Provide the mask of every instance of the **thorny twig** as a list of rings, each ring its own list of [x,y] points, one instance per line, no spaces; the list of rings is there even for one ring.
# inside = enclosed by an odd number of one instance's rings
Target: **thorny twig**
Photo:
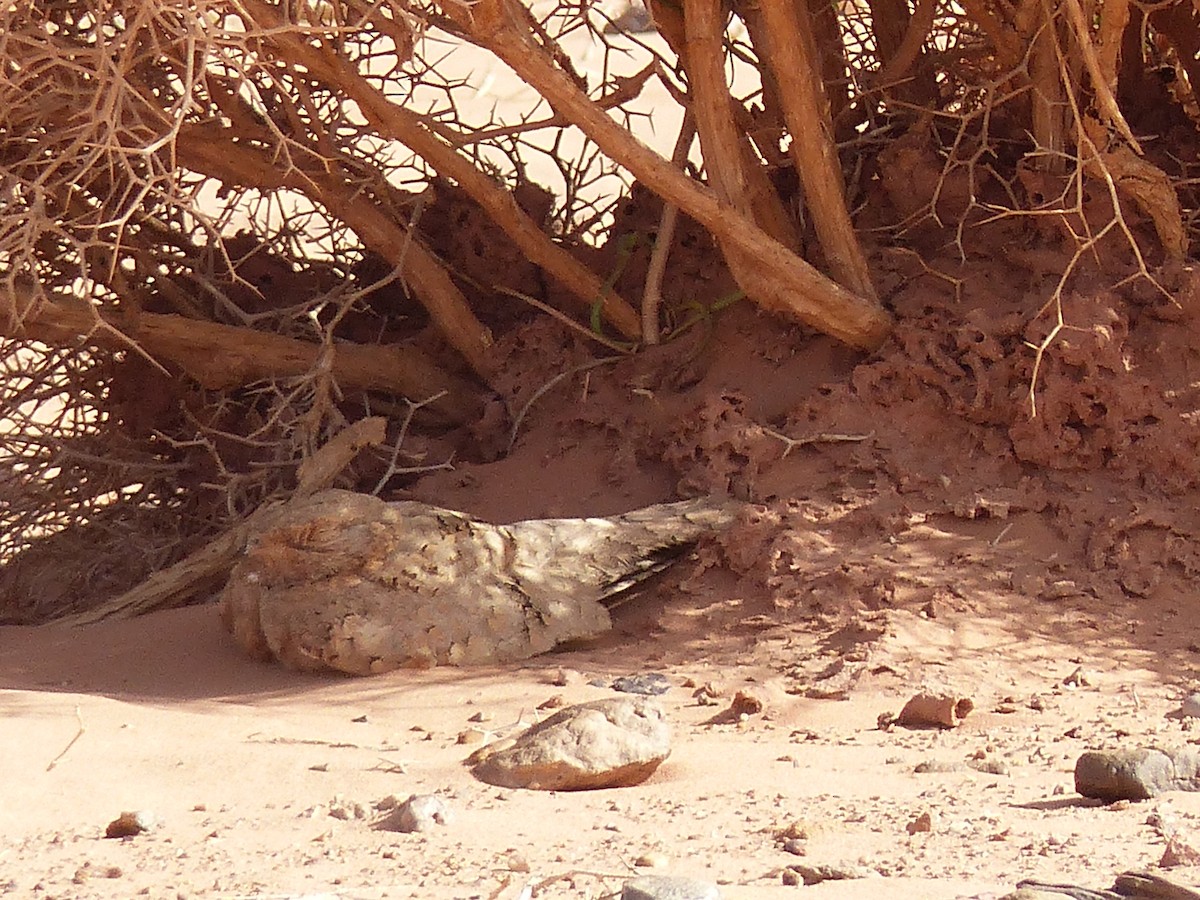
[[[788,456],[792,449],[809,445],[820,443],[862,442],[870,439],[876,435],[874,431],[862,434],[823,433],[803,438],[793,438],[782,433],[766,427],[760,426],[764,433],[785,443],[784,458]]]
[[[75,705],[74,711],[78,724],[78,729],[76,733],[59,754],[54,757],[48,764],[46,768],[47,772],[52,771],[74,745],[84,735],[85,729],[79,705]]]

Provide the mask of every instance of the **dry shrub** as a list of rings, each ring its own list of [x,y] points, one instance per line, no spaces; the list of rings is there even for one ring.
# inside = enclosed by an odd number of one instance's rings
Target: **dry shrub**
[[[1026,216],[1073,255],[1041,313],[1064,327],[1061,293],[1084,267],[1155,283],[1156,266],[1186,256],[1197,203],[1196,10],[1182,2],[1135,8],[1123,0],[983,4],[858,0],[839,4],[649,3],[661,37],[622,34],[598,5],[565,2],[349,0],[33,1],[0,7],[0,324],[8,370],[2,391],[1,618],[38,619],[120,592],[295,485],[297,468],[347,423],[378,412],[395,417],[389,444],[343,471],[340,483],[381,491],[451,453],[474,453],[471,426],[497,419],[491,393],[512,382],[493,350],[494,332],[546,313],[621,352],[662,339],[661,324],[687,320],[689,301],[660,291],[668,250],[686,268],[715,243],[748,298],[866,349],[880,345],[891,327],[866,262],[876,244],[897,244],[922,254],[987,245],[1013,216]],[[503,120],[471,101],[495,56],[531,86],[527,107]],[[683,120],[672,160],[631,139],[653,90],[655,125]],[[660,199],[660,216],[622,223],[615,206],[633,182]],[[1048,327],[1037,355],[1052,354],[1061,328]],[[586,72],[571,57],[585,47],[595,52]]]

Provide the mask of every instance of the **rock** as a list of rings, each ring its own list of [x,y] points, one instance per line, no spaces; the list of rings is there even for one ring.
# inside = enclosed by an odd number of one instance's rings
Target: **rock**
[[[950,760],[935,760],[924,760],[918,763],[914,766],[912,771],[916,774],[943,774],[963,771],[967,768],[966,764],[958,761]]]
[[[662,868],[666,867],[668,863],[668,859],[666,855],[660,851],[655,851],[651,850],[642,854],[635,859],[633,865],[638,868]]]
[[[802,819],[798,819],[791,822],[784,828],[776,832],[775,836],[778,841],[798,840],[803,841],[812,840],[826,835],[829,829],[826,824],[819,822],[812,822]]]
[[[1200,848],[1195,844],[1179,834],[1172,834],[1167,840],[1163,855],[1158,864],[1160,868],[1167,868],[1179,866],[1195,866],[1200,865]]]
[[[650,696],[664,694],[670,689],[671,685],[668,679],[660,673],[650,673],[630,676],[624,676],[614,679],[611,685],[612,690],[619,692]]]
[[[1124,872],[1116,877],[1112,890],[1094,890],[1081,886],[1057,882],[1049,883],[1028,879],[1018,882],[1017,892],[1005,896],[1014,900],[1038,900],[1049,893],[1057,897],[1065,895],[1082,900],[1116,900],[1123,898],[1134,900],[1200,900],[1200,892],[1147,872]]]
[[[1092,685],[1092,680],[1081,666],[1077,666],[1074,670],[1061,681],[1062,686],[1073,689],[1084,687],[1088,687]]]
[[[765,704],[761,697],[757,696],[754,693],[738,690],[728,707],[711,718],[705,721],[705,725],[738,724],[747,720],[752,716],[762,714],[765,709]]]
[[[721,689],[710,682],[702,686],[698,687],[693,691],[692,696],[696,701],[697,705],[702,706],[716,706],[719,702],[717,698],[721,695]]]
[[[792,864],[788,867],[799,875],[805,885],[812,885],[831,880],[847,880],[865,878],[876,874],[871,870],[858,866]]]
[[[967,763],[968,767],[985,774],[1001,776],[1007,776],[1011,774],[1010,768],[1004,761],[990,758],[971,760]]]
[[[560,687],[564,687],[570,685],[579,683],[583,681],[583,677],[578,671],[564,667],[560,667],[549,672],[543,674],[540,679],[544,683]]]
[[[532,868],[526,857],[519,851],[515,849],[511,849],[504,855],[504,862],[510,872],[527,874],[532,872]]]
[[[333,818],[348,822],[353,819],[365,819],[368,815],[368,810],[362,803],[336,794],[329,804],[328,815]]]
[[[551,790],[583,790],[636,785],[650,776],[670,753],[670,730],[661,707],[653,699],[642,697],[621,697],[601,700],[565,708],[512,740],[479,749],[466,760],[476,778],[496,786]]]
[[[1179,708],[1167,714],[1168,718],[1182,719],[1185,718],[1200,718],[1200,693],[1192,693],[1183,700]]]
[[[1128,871],[1116,876],[1112,890],[1120,896],[1139,900],[1200,900],[1200,892],[1194,889],[1149,872]]]
[[[448,826],[453,820],[453,813],[444,800],[436,795],[413,795],[397,806],[386,816],[375,825],[375,829],[407,833],[424,832],[432,830],[439,826]]]
[[[932,814],[928,811],[924,811],[906,825],[906,830],[909,835],[914,835],[918,833],[927,833],[932,832]]]
[[[683,877],[663,876],[641,876],[625,882],[621,895],[621,900],[720,900],[721,894],[717,885],[705,881]]]
[[[145,810],[131,812],[127,811],[123,812],[106,827],[105,838],[121,838],[132,837],[152,830],[157,824],[154,814]]]
[[[1168,790],[1200,791],[1200,751],[1190,748],[1166,750],[1152,748],[1115,751],[1089,751],[1081,755],[1075,766],[1075,790],[1083,796],[1111,803],[1120,800],[1146,800]]]
[[[962,721],[974,708],[974,703],[970,699],[944,694],[935,694],[922,692],[911,698],[895,719],[896,724],[910,728],[924,728],[935,727],[950,728],[958,726]]]
[[[536,520],[498,526],[415,501],[387,502],[366,494],[331,489],[286,504],[251,536],[220,597],[221,620],[240,646],[259,659],[275,659],[296,669],[367,675],[401,668],[502,663],[529,658],[567,641],[594,636],[612,627],[608,611],[601,601],[664,567],[703,535],[731,523],[740,504],[709,498],[655,506],[608,518]]]
[[[793,855],[802,856],[807,855],[808,849],[808,842],[800,838],[787,838],[782,845],[782,849],[786,852]]]

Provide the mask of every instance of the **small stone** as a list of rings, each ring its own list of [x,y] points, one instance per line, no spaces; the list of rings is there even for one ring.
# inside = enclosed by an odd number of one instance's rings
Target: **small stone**
[[[660,673],[651,673],[629,676],[617,677],[611,684],[612,689],[619,692],[648,696],[660,695],[665,693],[670,689],[671,685],[668,679]]]
[[[329,805],[328,815],[333,818],[344,821],[348,821],[352,819],[363,819],[367,817],[368,811],[361,803],[336,795]]]
[[[784,841],[782,847],[784,851],[793,855],[802,856],[807,855],[807,841],[801,838],[789,838]]]
[[[531,867],[525,856],[519,851],[515,849],[510,849],[507,853],[506,858],[508,869],[513,872],[522,873],[527,873],[531,872]]]
[[[1173,834],[1167,840],[1166,847],[1158,866],[1165,868],[1179,866],[1195,866],[1200,865],[1200,851],[1195,844],[1188,841],[1179,834]]]
[[[636,858],[633,865],[639,868],[662,868],[668,866],[668,860],[667,855],[659,851],[647,851]]]
[[[1077,583],[1070,579],[1060,579],[1046,584],[1038,593],[1039,599],[1046,601],[1056,601],[1078,596],[1081,592]]]
[[[525,731],[507,744],[500,742],[479,749],[466,760],[477,779],[496,786],[548,790],[581,790],[631,786],[647,779],[670,753],[670,729],[660,705],[648,697],[604,699],[563,709]]]
[[[565,699],[563,694],[555,694],[539,704],[536,708],[539,710],[557,709],[565,706]]]
[[[931,727],[952,728],[958,726],[962,721],[974,708],[974,703],[970,699],[944,694],[935,694],[922,692],[911,698],[895,719],[896,724],[910,728],[927,728]]]
[[[765,708],[765,703],[761,698],[750,692],[738,690],[733,698],[729,706],[705,722],[708,725],[739,724],[746,721],[752,716],[762,714]]]
[[[1089,751],[1081,755],[1075,766],[1075,787],[1078,794],[1111,803],[1120,800],[1146,800],[1168,790],[1200,791],[1200,753],[1193,748],[1165,750],[1155,748],[1105,752]]]
[[[408,800],[401,804],[375,826],[377,829],[406,833],[423,832],[431,830],[438,826],[447,826],[452,822],[453,816],[449,807],[443,799],[436,795],[412,795]]]
[[[721,900],[721,894],[717,885],[704,881],[682,877],[656,876],[641,876],[625,882],[622,889],[621,900]]]
[[[786,886],[799,886],[802,882],[801,876],[794,870],[789,868],[782,871],[781,878],[782,884]]]
[[[914,835],[918,833],[928,833],[932,832],[932,817],[930,812],[924,811],[906,825],[906,830],[909,835]]]
[[[1007,764],[1001,760],[993,758],[986,758],[968,763],[969,767],[981,773],[1002,776],[1006,776],[1010,774],[1010,770]]]
[[[782,841],[797,839],[805,841],[820,837],[828,830],[826,825],[805,820],[795,820],[775,834],[776,838]]]
[[[1061,683],[1065,687],[1072,688],[1089,687],[1092,683],[1088,675],[1084,671],[1082,667],[1077,666],[1074,671],[1064,678]]]
[[[473,723],[481,723],[490,720],[491,718],[490,714],[487,714],[482,711],[478,711],[470,716],[467,721]]]
[[[1200,693],[1193,693],[1184,699],[1179,709],[1174,713],[1174,717],[1183,718],[1200,718]]]
[[[949,760],[938,760],[924,760],[916,764],[913,768],[913,772],[917,774],[943,774],[963,771],[966,767],[965,763]]]
[[[559,687],[564,687],[573,684],[577,684],[583,680],[583,676],[576,670],[561,667],[544,674],[540,680],[544,683]]]
[[[144,810],[130,812],[123,812],[114,820],[108,824],[105,834],[106,838],[121,838],[132,837],[152,830],[156,825],[155,817],[151,812]]]
[[[868,877],[872,873],[863,867],[853,866],[818,865],[794,864],[789,867],[799,874],[805,885],[812,885],[831,880],[848,880]]]
[[[486,737],[486,732],[479,729],[466,729],[458,734],[456,738],[456,744],[461,745],[475,745],[483,743]]]
[[[737,691],[730,707],[730,712],[739,718],[762,713],[765,708],[765,702],[759,697],[749,692]]]

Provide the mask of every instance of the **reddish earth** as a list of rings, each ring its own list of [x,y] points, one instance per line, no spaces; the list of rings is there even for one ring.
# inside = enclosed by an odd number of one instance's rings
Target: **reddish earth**
[[[1199,843],[1200,796],[1174,793],[1146,803],[1099,807],[1073,794],[1072,765],[1084,749],[1196,741],[1188,720],[1165,717],[1191,689],[1200,649],[1195,603],[1200,360],[1195,272],[1161,272],[1170,299],[1140,283],[1108,291],[1106,275],[1084,273],[1063,306],[1067,326],[1049,346],[1030,394],[1035,345],[1046,332],[1044,263],[1018,253],[937,265],[962,283],[962,296],[903,255],[879,258],[880,287],[898,317],[894,338],[870,358],[737,304],[668,345],[567,378],[530,407],[510,456],[424,476],[408,495],[498,520],[614,512],[683,495],[730,492],[751,502],[742,520],[618,608],[611,636],[515,667],[397,673],[364,680],[302,676],[240,657],[208,605],[82,628],[0,628],[0,753],[6,776],[0,808],[0,893],[18,897],[521,897],[609,896],[648,854],[666,871],[720,882],[725,897],[926,898],[1003,895],[1024,878],[1107,887],[1117,872],[1158,863],[1168,830]],[[476,726],[502,736],[538,719],[537,705],[559,693],[568,704],[611,694],[589,681],[654,670],[675,685],[663,700],[677,729],[673,756],[644,786],[570,795],[496,789],[471,779],[457,735]],[[592,357],[578,339],[545,322],[511,328],[500,344],[516,409],[553,376]],[[456,812],[451,825],[420,836],[374,831],[353,805],[439,792]],[[925,686],[972,699],[976,710],[954,731],[880,730],[878,720]],[[870,879],[784,886],[784,868],[799,863],[861,866]],[[130,840],[104,840],[105,825],[123,810],[152,810],[159,826]],[[765,708],[732,723],[719,716],[739,690],[757,694]],[[1183,866],[1169,876],[1193,884],[1200,872]],[[909,828],[927,812],[929,831]]]

